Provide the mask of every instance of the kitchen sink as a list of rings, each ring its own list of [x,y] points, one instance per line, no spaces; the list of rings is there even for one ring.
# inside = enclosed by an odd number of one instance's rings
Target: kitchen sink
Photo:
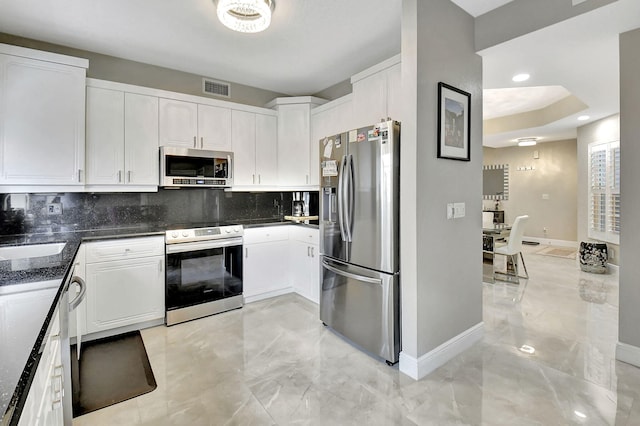
[[[60,243],[52,243],[12,246],[0,247],[0,261],[7,260],[11,260],[50,256],[60,254],[67,243],[62,242]]]

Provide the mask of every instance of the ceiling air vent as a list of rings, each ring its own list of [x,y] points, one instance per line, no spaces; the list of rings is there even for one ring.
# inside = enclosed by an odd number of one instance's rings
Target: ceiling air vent
[[[203,78],[203,93],[204,93],[216,96],[230,98],[230,84],[228,83],[213,80],[205,78]]]

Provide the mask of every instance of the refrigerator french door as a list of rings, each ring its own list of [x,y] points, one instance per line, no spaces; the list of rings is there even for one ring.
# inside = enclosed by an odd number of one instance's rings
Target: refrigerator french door
[[[325,138],[320,141],[321,172],[321,193],[320,220],[322,267],[322,284],[320,302],[320,319],[327,325],[364,349],[383,358],[389,363],[397,363],[400,347],[399,308],[399,244],[398,240],[399,226],[399,123],[392,120]]]

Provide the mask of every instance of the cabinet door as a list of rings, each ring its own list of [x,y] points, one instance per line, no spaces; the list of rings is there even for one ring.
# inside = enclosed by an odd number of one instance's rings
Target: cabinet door
[[[389,117],[397,121],[402,121],[402,95],[401,64],[397,64],[387,69],[387,113],[386,117]]]
[[[198,138],[199,147],[205,149],[224,151],[231,151],[232,147],[231,136],[231,110],[228,108],[217,107],[206,105],[198,105]]]
[[[278,160],[277,137],[277,117],[260,114],[255,114],[255,157],[257,181],[254,183],[262,185],[278,185]]]
[[[123,182],[124,176],[124,93],[120,91],[91,87],[87,87],[86,110],[86,162],[87,174],[86,179],[88,184],[118,184]]]
[[[158,118],[159,99],[156,97],[137,94],[125,93],[124,116],[125,161],[124,165],[126,174],[123,178],[127,184],[146,185],[159,185],[159,166],[158,129],[159,125]]]
[[[244,248],[245,252],[245,256],[243,260],[243,293],[245,297],[251,297],[289,288],[288,263],[286,253],[288,253],[288,241],[278,241],[280,242],[265,243],[249,245],[245,244]]]
[[[82,68],[0,54],[0,150],[2,154],[0,178],[4,183],[12,184],[55,185],[74,185],[83,184],[85,133],[85,70]]]
[[[197,104],[193,103],[161,98],[159,103],[159,107],[160,127],[159,125],[160,146],[172,146],[192,148],[196,148],[198,119]]]
[[[86,264],[87,281],[87,332],[92,333],[147,321],[164,317],[164,256],[154,256],[150,257],[118,261]]]
[[[237,110],[232,110],[232,145],[235,164],[233,169],[234,177],[234,185],[252,185],[258,181],[255,175],[256,155],[255,147],[256,129],[256,114]]]
[[[278,109],[278,177],[280,185],[291,186],[306,185],[310,183],[310,154],[310,146],[309,142],[310,136],[310,109],[309,105],[294,104],[290,105],[281,105]]]
[[[310,255],[310,245],[299,241],[290,241],[290,273],[291,285],[295,292],[307,298],[310,298],[311,286],[308,270]]]
[[[358,81],[353,84],[353,96],[354,128],[367,126],[378,122],[382,119],[386,119],[387,115],[387,78],[386,71],[382,71]]]
[[[342,99],[336,100],[334,105],[329,108],[319,112],[315,113],[311,116],[312,134],[310,148],[310,157],[311,161],[310,170],[310,184],[315,185],[319,185],[320,181],[320,143],[321,139],[355,128],[354,124],[351,98],[350,96],[346,99]]]

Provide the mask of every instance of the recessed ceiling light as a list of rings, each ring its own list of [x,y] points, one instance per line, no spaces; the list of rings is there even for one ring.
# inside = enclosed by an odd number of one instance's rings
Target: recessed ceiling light
[[[518,349],[522,352],[527,354],[531,354],[535,353],[535,348],[531,346],[527,345],[523,345]]]
[[[517,82],[522,82],[528,80],[530,77],[530,75],[526,73],[521,73],[512,77],[512,81]]]
[[[587,417],[587,415],[578,410],[574,410],[574,414],[578,417],[584,419],[588,418]]]
[[[582,115],[578,117],[577,120],[581,121],[585,121],[589,119],[590,117],[587,115]]]
[[[518,146],[532,146],[537,144],[537,138],[517,138]]]

